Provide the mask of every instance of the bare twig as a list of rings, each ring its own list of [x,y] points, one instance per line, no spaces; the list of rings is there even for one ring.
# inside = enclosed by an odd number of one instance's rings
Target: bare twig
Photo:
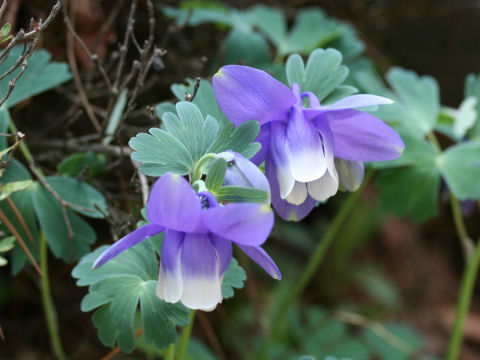
[[[60,10],[62,6],[61,2],[62,1],[58,0],[52,8],[52,9],[49,15],[45,21],[41,23],[41,19],[39,25],[36,29],[29,32],[25,34],[21,40],[25,40],[35,36],[46,29],[56,16]]]
[[[16,149],[20,145],[23,140],[25,136],[22,132],[17,132],[16,136],[17,138],[15,142],[12,146],[9,152],[8,159],[4,162],[0,157],[0,177],[2,176],[5,170],[6,169],[13,158],[13,155]]]
[[[199,77],[198,76],[195,80],[194,88],[193,90],[193,94],[186,93],[185,96],[185,101],[189,101],[189,102],[193,101],[197,93],[200,86],[200,82],[201,78]]]
[[[69,31],[67,35],[67,57],[72,73],[76,89],[86,112],[88,117],[99,134],[103,130],[94,112],[86,94],[79,72],[76,61],[75,57],[73,44],[74,32]],[[64,7],[64,19],[69,17]],[[71,24],[72,31],[74,23],[68,19],[68,23]],[[78,3],[74,1],[72,4],[72,8]],[[74,13],[73,9],[71,13]]]
[[[10,197],[7,197],[6,200],[9,206],[15,215],[20,224],[25,232],[32,245],[36,248],[38,248],[30,231],[23,217],[17,207],[13,201]]]
[[[20,235],[12,224],[7,217],[4,212],[0,209],[0,219],[5,225],[9,231],[16,239],[23,250],[32,263],[34,267],[37,272],[41,277],[43,276],[42,272],[35,259],[28,248],[23,240]]]
[[[60,204],[62,207],[69,208],[79,211],[88,212],[94,212],[95,210],[91,208],[87,208],[76,204],[71,203],[63,199],[48,183],[45,179],[44,177],[35,166],[34,164],[30,164],[30,169],[40,183],[45,187],[47,191],[49,191]]]
[[[98,55],[92,53],[84,42],[75,30],[69,16],[65,5],[63,8],[64,22],[68,29],[70,33],[85,51],[87,55],[94,64],[95,66],[100,72],[107,86],[111,92],[115,94],[117,93],[116,89],[112,88],[111,82],[104,68],[100,63]]]
[[[139,168],[139,164],[133,160],[131,160],[131,164],[132,163],[134,167],[139,180],[141,189],[142,195],[143,204],[146,205],[149,195],[149,188],[147,179],[145,175],[141,172]]]
[[[127,27],[124,38],[123,43],[120,47],[119,52],[120,52],[118,65],[117,66],[115,78],[113,85],[113,89],[117,89],[117,94],[121,91],[118,87],[123,69],[127,52],[128,52],[128,47],[130,35],[133,30],[134,18],[137,6],[137,0],[132,0],[129,16],[127,22]]]
[[[1,7],[0,8],[0,19],[2,18],[8,4],[9,0],[4,0],[2,3]]]

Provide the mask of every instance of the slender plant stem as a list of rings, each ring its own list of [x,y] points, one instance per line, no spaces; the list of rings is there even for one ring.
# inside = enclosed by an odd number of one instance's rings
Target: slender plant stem
[[[57,359],[64,359],[66,358],[63,350],[55,317],[50,288],[48,269],[48,249],[46,239],[42,232],[40,234],[40,265],[43,275],[41,279],[41,283],[42,301],[49,334],[53,349]]]
[[[446,359],[449,360],[454,360],[458,359],[463,337],[463,333],[464,323],[470,306],[472,295],[480,264],[480,238],[476,246],[476,248],[466,266],[462,279],[459,297],[457,305],[454,327],[450,339]]]
[[[450,190],[450,201],[455,228],[464,254],[465,268],[462,278],[461,286],[457,306],[453,331],[451,334],[446,359],[449,360],[457,360],[459,355],[463,338],[464,327],[464,323],[470,306],[472,294],[480,263],[480,239],[475,248],[475,246],[467,231],[462,214],[459,202],[455,196]],[[430,143],[440,152],[442,151],[441,147],[434,133],[432,132],[426,136]]]
[[[460,205],[458,200],[450,191],[450,200],[453,218],[457,234],[459,238],[462,248],[464,255],[464,261],[468,264],[474,253],[475,246],[466,229],[462,214]]]
[[[314,251],[299,280],[293,289],[286,294],[281,301],[272,319],[272,323],[271,330],[263,343],[258,356],[259,359],[268,359],[272,342],[282,327],[288,313],[289,308],[295,303],[297,299],[307,286],[321,263],[330,246],[354,208],[363,190],[373,175],[373,171],[368,171],[365,177],[362,187],[355,192],[351,193],[337,214]]]
[[[191,310],[190,315],[190,321],[188,325],[183,329],[180,340],[178,348],[177,360],[184,360],[187,351],[187,347],[193,326],[195,318],[196,312],[195,310]]]
[[[165,351],[164,356],[164,360],[174,360],[175,358],[175,343],[172,343]]]

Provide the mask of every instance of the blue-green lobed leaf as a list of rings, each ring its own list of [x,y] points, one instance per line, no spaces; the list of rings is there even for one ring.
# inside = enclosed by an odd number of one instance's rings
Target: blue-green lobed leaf
[[[165,303],[156,297],[155,290],[157,279],[158,264],[155,251],[148,240],[121,254],[98,269],[93,270],[92,266],[96,258],[105,250],[106,246],[101,247],[84,257],[72,272],[72,276],[78,279],[77,285],[82,286],[89,285],[89,292],[82,301],[82,311],[89,311],[96,309],[92,319],[98,331],[100,339],[105,346],[114,347],[117,343],[122,350],[129,353],[135,348],[134,335],[134,317],[139,305],[141,314],[143,334],[147,342],[152,343],[160,349],[166,348],[177,339],[175,325],[184,326],[189,322],[188,316],[189,312],[183,305]]]

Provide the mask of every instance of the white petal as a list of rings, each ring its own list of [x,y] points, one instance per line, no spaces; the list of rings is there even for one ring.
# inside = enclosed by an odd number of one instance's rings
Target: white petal
[[[290,166],[291,172],[295,180],[300,182],[304,182],[306,183],[317,179],[324,175],[327,169],[327,163],[324,155],[322,150],[316,149],[305,149],[300,153],[290,154]]]
[[[335,160],[335,166],[338,171],[339,179],[340,182],[345,189],[349,191],[354,191],[358,189],[361,185],[364,177],[364,166],[363,162],[346,160],[337,158]]]
[[[328,170],[321,178],[307,184],[308,194],[313,198],[318,201],[324,201],[330,197],[336,194],[338,190],[338,176],[336,176],[336,170],[334,176]]]
[[[221,281],[222,281],[218,275],[209,277],[184,276],[183,280],[184,282],[184,287],[181,299],[182,303],[187,307],[191,309],[196,309],[206,311],[210,311],[214,310],[218,303],[222,302],[221,287]]]
[[[279,186],[280,196],[284,200],[292,190],[295,184],[295,180],[290,171],[290,169],[288,165],[286,166],[278,166],[276,169],[276,175]]]
[[[294,186],[292,190],[285,199],[288,202],[295,205],[299,205],[303,203],[306,200],[307,196],[307,187],[305,183],[300,182],[296,181]]]
[[[162,300],[171,303],[176,303],[180,300],[182,293],[183,287],[183,283],[179,265],[179,260],[178,263],[178,267],[172,272],[166,272],[161,263],[160,267],[159,276],[156,291],[157,296]]]

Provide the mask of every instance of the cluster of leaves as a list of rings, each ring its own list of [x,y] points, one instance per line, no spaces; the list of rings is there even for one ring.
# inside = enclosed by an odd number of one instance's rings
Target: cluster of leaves
[[[90,251],[90,245],[96,241],[96,234],[89,224],[78,215],[102,219],[107,211],[104,196],[88,184],[67,176],[48,176],[44,179],[56,193],[73,206],[64,213],[58,200],[38,181],[33,181],[31,174],[23,164],[13,158],[6,169],[2,169],[0,210],[5,214],[34,258],[38,260],[38,244],[40,235],[45,237],[51,250],[55,256],[68,262],[79,259]],[[0,133],[7,133],[11,120],[8,108],[28,98],[68,81],[71,77],[66,64],[51,62],[49,52],[40,49],[29,60],[29,66],[0,111]],[[16,242],[12,252],[12,271],[15,275],[22,270],[26,263],[27,254]],[[21,46],[12,50],[0,69],[2,72],[10,67],[21,53]],[[7,147],[7,137],[0,137],[0,150],[6,158],[13,149]],[[0,89],[6,91],[8,87],[8,78],[0,81]],[[67,216],[74,237],[69,236],[69,231],[65,217]],[[5,233],[11,233],[3,223],[0,228]],[[8,196],[12,203],[4,201]],[[63,167],[69,161],[65,159]]]
[[[430,76],[419,76],[412,71],[396,67],[388,71],[386,77],[388,88],[370,63],[365,63],[352,74],[355,85],[363,91],[388,97],[394,100],[394,104],[380,108],[375,114],[398,130],[407,146],[402,157],[397,160],[374,166],[383,169],[376,182],[381,192],[380,199],[385,208],[401,216],[407,215],[416,221],[424,221],[437,215],[439,195],[443,188],[442,183],[447,185],[445,191],[449,191],[459,200],[480,200],[480,182],[471,180],[480,178],[480,122],[478,118],[478,103],[480,99],[480,79],[472,74],[467,77],[465,89],[465,99],[456,110],[440,105],[438,83]],[[441,148],[433,132],[443,134],[442,144],[446,144],[447,148]]]
[[[320,359],[331,360],[352,359],[359,360],[377,358],[381,359],[404,360],[414,358],[424,360],[434,360],[433,357],[423,354],[421,350],[423,342],[422,337],[412,328],[402,323],[394,322],[383,324],[373,322],[362,316],[346,311],[331,313],[319,307],[309,307],[303,315],[298,309],[293,309],[288,318],[287,333],[281,342],[277,342],[272,350],[273,357],[277,359],[293,359],[297,353],[309,354],[298,359]],[[358,325],[357,329],[352,329],[351,324]],[[294,348],[290,343],[295,344]]]
[[[348,24],[327,16],[323,10],[317,7],[300,9],[290,30],[284,14],[280,9],[262,5],[257,5],[245,10],[230,8],[219,3],[202,3],[185,1],[177,8],[165,6],[160,7],[167,16],[175,18],[178,24],[187,24],[195,26],[205,23],[213,23],[222,28],[231,29],[221,44],[218,60],[214,65],[218,66],[223,64],[238,63],[268,69],[277,73],[281,76],[283,72],[281,64],[286,56],[296,53],[307,55],[316,48],[323,47],[332,47],[342,52],[345,61],[350,62],[358,58],[364,52],[364,44],[356,37],[354,29]],[[275,48],[275,54],[272,58],[270,44]]]

